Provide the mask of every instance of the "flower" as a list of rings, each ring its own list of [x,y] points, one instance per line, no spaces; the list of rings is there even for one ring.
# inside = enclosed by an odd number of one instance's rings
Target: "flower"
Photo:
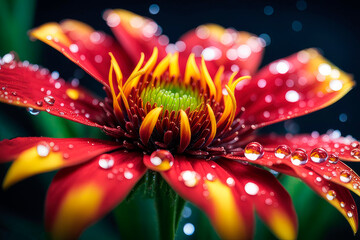
[[[34,174],[60,169],[49,187],[46,203],[46,224],[53,237],[61,239],[76,238],[89,225],[103,216],[123,200],[148,169],[159,173],[180,196],[196,205],[207,214],[222,239],[250,239],[253,232],[253,208],[279,239],[295,239],[297,232],[297,220],[290,196],[267,168],[299,178],[343,214],[355,233],[358,227],[357,209],[349,190],[359,195],[359,176],[342,161],[358,161],[360,157],[359,143],[353,139],[329,135],[306,134],[297,136],[257,135],[256,130],[270,124],[299,116],[324,108],[344,96],[354,85],[351,77],[326,60],[314,49],[303,50],[291,56],[274,62],[257,72],[263,49],[263,42],[253,35],[214,25],[203,25],[188,33],[175,44],[168,44],[167,38],[153,21],[123,10],[109,10],[104,14],[118,41],[75,20],[66,20],[60,24],[49,23],[32,30],[30,35],[54,47],[104,85],[108,97],[100,99],[81,88],[66,82],[37,65],[17,61],[11,53],[1,58],[0,81],[0,100],[6,103],[27,107],[32,114],[42,111],[77,122],[99,128],[117,141],[78,138],[62,139],[41,137],[17,138],[0,142],[0,162],[14,161],[3,182],[4,189]]]

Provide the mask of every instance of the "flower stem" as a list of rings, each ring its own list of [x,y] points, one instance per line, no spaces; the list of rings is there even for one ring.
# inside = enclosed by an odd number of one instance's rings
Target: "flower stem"
[[[158,188],[156,192],[155,201],[157,212],[158,219],[160,240],[169,240],[174,239],[176,231],[181,215],[182,210],[185,204],[185,201],[173,191],[163,179],[159,175],[157,179],[157,184]]]

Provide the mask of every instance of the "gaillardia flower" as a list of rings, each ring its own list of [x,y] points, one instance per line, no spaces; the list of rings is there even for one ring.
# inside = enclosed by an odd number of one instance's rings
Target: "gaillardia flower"
[[[350,138],[314,134],[294,136],[256,135],[256,130],[267,125],[306,114],[330,105],[346,94],[354,85],[351,77],[326,60],[314,49],[303,50],[289,57],[276,61],[256,72],[262,56],[263,44],[257,36],[214,25],[203,25],[188,33],[175,44],[169,44],[167,38],[153,21],[123,10],[109,10],[104,14],[118,41],[75,20],[67,20],[61,23],[48,23],[31,31],[31,37],[39,39],[58,50],[103,84],[107,95],[105,99],[96,98],[84,89],[64,81],[44,68],[15,60],[11,53],[1,58],[0,81],[0,101],[26,108],[34,115],[40,111],[101,129],[115,141],[79,138],[60,139],[41,137],[17,138],[0,142],[0,162],[14,161],[3,182],[3,187],[7,188],[19,181],[36,174],[59,169],[48,191],[45,214],[47,229],[55,239],[77,238],[85,228],[99,219],[120,203],[147,171],[157,172],[181,197],[193,203],[205,212],[219,235],[223,239],[249,239],[253,236],[254,210],[279,239],[295,239],[297,234],[297,219],[290,196],[268,169],[299,178],[343,214],[355,233],[359,227],[357,209],[349,190],[360,196],[360,178],[342,161],[360,161],[359,143]]]

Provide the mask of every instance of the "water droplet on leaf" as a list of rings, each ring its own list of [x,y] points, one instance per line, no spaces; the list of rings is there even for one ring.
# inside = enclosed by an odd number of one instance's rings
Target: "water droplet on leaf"
[[[331,153],[330,155],[329,153],[328,159],[329,163],[336,164],[339,160],[339,158],[337,154],[333,153]]]
[[[328,156],[328,154],[326,150],[322,148],[316,148],[311,151],[310,156],[311,160],[316,163],[320,163],[325,162]]]
[[[30,114],[35,116],[39,114],[41,112],[39,110],[29,107],[28,106],[27,110]]]
[[[351,151],[351,156],[357,159],[360,159],[360,149],[356,148]]]
[[[352,177],[350,173],[351,172],[344,170],[346,171],[342,171],[340,174],[340,180],[345,183],[349,183],[351,181]]]
[[[326,196],[328,200],[332,200],[336,198],[336,194],[334,190],[330,190],[328,191]]]
[[[45,95],[44,100],[47,104],[52,105],[55,103],[55,98],[51,96],[46,96]]]

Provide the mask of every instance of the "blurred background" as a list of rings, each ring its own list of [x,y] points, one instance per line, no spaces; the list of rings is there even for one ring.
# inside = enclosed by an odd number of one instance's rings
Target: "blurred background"
[[[10,51],[16,51],[20,59],[41,65],[52,71],[58,71],[61,77],[67,80],[78,78],[81,84],[89,88],[97,94],[103,96],[101,86],[58,52],[42,43],[30,41],[27,35],[29,29],[50,21],[57,22],[67,18],[79,20],[87,23],[97,30],[111,33],[101,15],[108,8],[123,8],[153,19],[159,24],[171,42],[175,42],[185,32],[201,24],[211,22],[256,34],[263,38],[267,44],[262,65],[309,47],[319,48],[323,55],[343,70],[354,75],[355,80],[360,79],[359,57],[360,21],[359,9],[356,1],[307,1],[303,0],[273,1],[248,0],[238,1],[191,1],[187,0],[161,1],[116,1],[104,0],[95,2],[67,0],[56,1],[32,0],[0,0],[0,56]],[[6,191],[0,190],[0,239],[45,239],[46,235],[43,229],[43,208],[46,190],[54,172],[37,176],[18,184]],[[283,177],[280,179],[292,195],[299,219],[300,227],[299,239],[355,239],[345,219],[333,208],[296,179]],[[111,214],[82,234],[82,239],[97,239],[101,237],[108,239],[140,239],[147,235],[146,239],[156,239],[157,235],[156,215],[152,199],[146,199],[141,196],[136,196],[116,208],[115,214]],[[351,135],[356,138],[360,139],[359,112],[360,88],[356,87],[340,101],[327,108],[313,114],[267,127],[264,131],[282,133],[308,133],[316,130],[321,134],[331,129],[344,136]],[[0,139],[22,136],[75,137],[103,137],[100,131],[41,113],[37,116],[32,116],[24,109],[0,104]],[[177,234],[177,239],[217,239],[206,218],[198,209],[188,203],[185,208]],[[257,220],[256,239],[270,239],[271,235],[261,222]],[[3,179],[9,164],[0,166],[0,179]],[[360,173],[360,164],[349,164],[354,169]],[[359,198],[355,197],[359,206]]]

